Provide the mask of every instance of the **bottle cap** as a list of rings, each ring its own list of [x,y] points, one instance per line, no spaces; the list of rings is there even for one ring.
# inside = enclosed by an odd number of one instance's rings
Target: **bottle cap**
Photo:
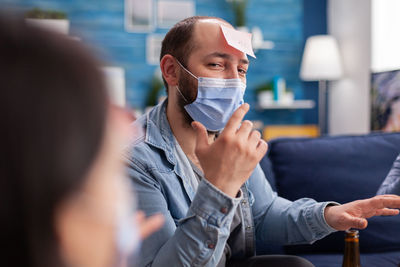
[[[359,238],[359,231],[354,229],[350,229],[345,231],[345,240],[348,241],[348,239],[354,239],[352,240],[357,239]]]

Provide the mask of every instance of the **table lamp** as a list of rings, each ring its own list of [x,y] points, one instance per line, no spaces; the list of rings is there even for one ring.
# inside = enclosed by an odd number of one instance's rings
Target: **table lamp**
[[[326,82],[330,80],[335,80],[340,78],[343,72],[342,69],[341,60],[337,43],[334,37],[329,35],[315,35],[317,36],[312,36],[307,39],[303,55],[300,72],[300,78],[305,81],[318,81],[319,95],[319,117],[318,121],[321,133],[327,133],[326,114],[326,99],[327,89]]]

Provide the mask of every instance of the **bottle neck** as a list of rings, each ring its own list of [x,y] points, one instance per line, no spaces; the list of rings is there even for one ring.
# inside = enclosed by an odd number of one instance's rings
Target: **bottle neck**
[[[345,247],[343,261],[342,267],[361,267],[360,263],[359,242],[359,235],[357,230],[348,230],[350,231],[346,231],[345,238]]]

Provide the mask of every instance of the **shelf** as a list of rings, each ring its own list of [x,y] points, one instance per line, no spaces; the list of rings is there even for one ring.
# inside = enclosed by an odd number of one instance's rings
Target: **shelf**
[[[312,100],[296,100],[292,103],[285,103],[273,102],[267,105],[259,105],[258,104],[257,109],[265,109],[263,110],[270,109],[311,109],[315,107],[315,102]]]

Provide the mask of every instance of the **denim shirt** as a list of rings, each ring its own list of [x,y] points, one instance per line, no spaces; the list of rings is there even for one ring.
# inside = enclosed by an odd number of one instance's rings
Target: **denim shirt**
[[[133,126],[143,133],[131,142],[126,152],[128,174],[131,180],[138,199],[138,209],[143,210],[148,216],[159,212],[165,216],[165,222],[162,228],[144,241],[142,245],[140,266],[217,266],[223,255],[227,240],[231,238],[230,228],[236,209],[241,205],[243,224],[242,230],[233,239],[241,240],[243,237],[243,242],[235,242],[232,248],[232,256],[236,258],[244,258],[256,254],[256,247],[262,247],[274,244],[290,244],[311,243],[335,231],[326,222],[324,216],[325,207],[332,202],[325,202],[319,203],[311,199],[305,198],[293,202],[277,196],[267,181],[261,168],[257,166],[248,180],[242,187],[241,194],[236,198],[232,198],[221,191],[205,179],[200,180],[196,191],[192,186],[184,171],[186,167],[184,162],[177,160],[174,147],[174,137],[166,116],[166,100],[136,121]]]
[[[217,265],[217,267],[224,267],[229,259],[241,259],[244,257],[249,257],[254,256],[254,233],[253,229],[254,227],[252,218],[251,213],[251,206],[248,198],[249,196],[247,189],[245,185],[243,185],[238,193],[244,198],[241,201],[241,205],[238,205],[235,211],[233,218],[231,222],[230,230],[230,234],[225,246],[224,251],[220,260]],[[193,178],[197,181],[201,181],[202,179],[206,179],[203,172],[195,165],[189,160],[190,166],[194,172]],[[178,149],[180,144],[177,144]]]

